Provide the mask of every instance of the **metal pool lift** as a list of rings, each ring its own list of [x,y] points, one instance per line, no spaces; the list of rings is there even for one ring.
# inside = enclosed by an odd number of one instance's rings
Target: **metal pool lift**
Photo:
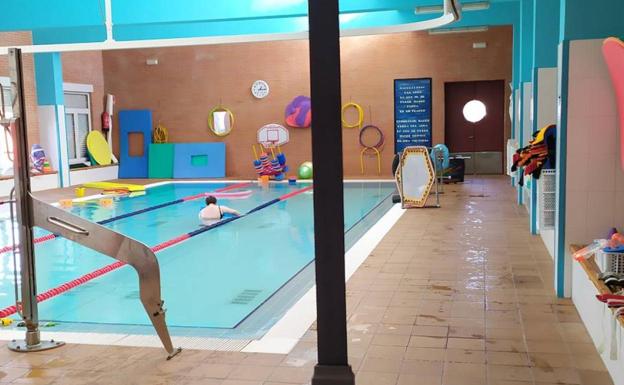
[[[158,262],[154,253],[144,244],[41,201],[32,196],[29,171],[30,167],[27,138],[27,123],[24,111],[25,102],[24,95],[21,49],[11,48],[8,55],[13,99],[12,102],[13,118],[0,121],[3,126],[10,127],[14,145],[14,167],[16,219],[18,225],[19,241],[13,251],[20,255],[21,301],[16,297],[17,309],[26,326],[25,340],[12,340],[8,346],[10,350],[21,352],[30,352],[51,349],[64,345],[63,341],[41,340],[39,326],[33,233],[33,226],[37,226],[59,235],[130,265],[138,272],[141,301],[170,359],[182,350],[173,346],[165,320],[164,302],[161,297],[160,274]]]

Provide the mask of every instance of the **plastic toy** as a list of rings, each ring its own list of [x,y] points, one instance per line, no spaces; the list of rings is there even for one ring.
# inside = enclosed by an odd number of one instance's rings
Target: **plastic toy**
[[[302,163],[299,167],[298,171],[298,175],[299,179],[311,179],[313,176],[313,166],[312,162],[308,161]]]
[[[360,105],[356,103],[350,102],[342,106],[342,111],[341,116],[342,126],[345,128],[361,128],[363,123],[364,117],[364,113],[363,109]],[[345,117],[346,111],[350,108],[355,108],[359,117],[355,123],[348,123]]]
[[[118,189],[126,189],[131,192],[145,191],[145,186],[141,185],[133,184],[120,183],[106,182],[91,182],[87,183],[83,183],[83,187],[90,188],[107,190]]]
[[[617,248],[624,245],[624,234],[618,233],[617,232],[612,235],[610,239],[599,239],[595,240],[590,244],[584,248],[580,249],[573,254],[573,258],[578,261],[581,261],[587,259],[599,251],[605,248]]]
[[[611,76],[612,82],[614,86],[616,98],[616,102],[618,107],[620,131],[620,159],[621,167],[624,171],[624,71],[622,70],[624,67],[624,42],[616,37],[610,37],[604,41],[602,49],[605,60]]]
[[[14,321],[10,318],[0,318],[0,325],[3,326],[10,326],[13,322]]]
[[[289,177],[288,180],[289,185],[296,185],[297,181],[297,179],[293,177]]]
[[[44,166],[46,161],[46,157],[45,152],[42,147],[38,144],[33,144],[31,148],[31,159],[34,169],[40,172],[44,172]]]
[[[75,188],[75,196],[78,197],[84,197],[85,195],[85,188],[83,187],[79,187]]]
[[[59,200],[59,205],[63,208],[70,208],[73,206],[73,202],[72,199],[63,199]]]
[[[42,171],[45,173],[53,172],[49,162],[46,160],[43,165],[43,167]]]
[[[112,163],[112,154],[110,148],[103,135],[99,131],[93,130],[87,135],[86,142],[87,147],[89,155],[93,162],[99,165],[108,165]]]
[[[380,128],[374,125],[367,125],[360,130],[359,137],[359,141],[362,148],[360,155],[360,159],[361,173],[364,174],[364,156],[367,151],[372,151],[373,155],[377,157],[378,174],[381,174],[381,160],[380,151],[384,143],[385,139],[384,135]],[[372,131],[377,133],[377,140],[374,142],[368,142],[364,140],[365,134],[368,131]]]
[[[153,134],[153,143],[157,144],[161,144],[169,142],[168,141],[168,129],[163,125],[159,122],[154,129]]]
[[[260,145],[262,151],[258,157],[258,154],[255,145],[252,145],[252,149],[254,154],[254,160],[253,162],[254,168],[259,177],[267,176],[267,178],[271,178],[279,181],[284,179],[285,175],[289,168],[286,164],[286,158],[278,145],[278,150],[277,155],[272,147],[271,149],[272,159],[269,156],[264,147]]]
[[[309,97],[303,96],[300,95],[294,98],[287,106],[285,112],[285,120],[288,126],[298,128],[305,128],[310,127],[311,123],[311,101]]]
[[[99,201],[100,206],[105,207],[111,207],[113,204],[113,199],[111,198],[101,198]]]
[[[257,140],[263,147],[268,148],[273,148],[289,143],[289,133],[288,129],[281,125],[277,124],[267,124],[259,129],[257,133]]]

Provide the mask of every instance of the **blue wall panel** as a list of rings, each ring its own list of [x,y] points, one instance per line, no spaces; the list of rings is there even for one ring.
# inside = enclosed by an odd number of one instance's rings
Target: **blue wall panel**
[[[119,178],[148,178],[148,167],[149,145],[151,143],[152,121],[152,114],[150,110],[123,110],[119,112],[119,132],[120,148],[119,171]],[[143,135],[143,152],[141,156],[131,156],[129,152],[129,135],[133,133],[139,133]]]
[[[225,162],[226,150],[225,143],[218,142],[216,143],[176,143],[174,149],[174,167],[173,174],[174,178],[206,178],[225,177]],[[194,156],[198,161],[194,162]]]

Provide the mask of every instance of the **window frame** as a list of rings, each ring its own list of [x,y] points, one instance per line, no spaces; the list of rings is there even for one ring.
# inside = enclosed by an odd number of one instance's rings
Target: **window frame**
[[[85,108],[69,107],[65,106],[65,115],[72,115],[74,124],[73,128],[74,132],[74,147],[76,151],[76,158],[69,158],[69,150],[68,153],[68,165],[85,164],[90,164],[88,157],[79,156],[79,152],[81,148],[81,144],[77,141],[79,136],[77,131],[78,117],[80,115],[87,115],[88,128],[87,129],[87,135],[93,130],[93,126],[91,108],[91,95],[93,91],[93,86],[85,84],[68,83],[64,83],[63,91],[64,96],[68,94],[86,96],[87,100],[87,107]]]
[[[13,160],[10,154],[13,154],[13,148],[12,137],[3,129],[5,128],[0,128],[0,171],[6,167],[12,167],[13,163]],[[10,95],[11,91],[10,78],[8,77],[0,76],[0,92],[4,92],[7,88]],[[12,109],[11,100],[4,99],[5,107],[11,111],[10,115],[13,116]],[[2,100],[0,97],[0,103]]]

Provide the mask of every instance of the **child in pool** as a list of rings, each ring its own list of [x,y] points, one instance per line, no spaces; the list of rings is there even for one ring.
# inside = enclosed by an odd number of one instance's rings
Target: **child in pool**
[[[241,215],[238,211],[223,205],[217,205],[217,199],[213,196],[208,196],[205,201],[206,205],[199,213],[199,218],[201,222],[205,225],[209,225],[219,221],[223,218],[224,214],[230,214],[235,216],[239,216]]]

